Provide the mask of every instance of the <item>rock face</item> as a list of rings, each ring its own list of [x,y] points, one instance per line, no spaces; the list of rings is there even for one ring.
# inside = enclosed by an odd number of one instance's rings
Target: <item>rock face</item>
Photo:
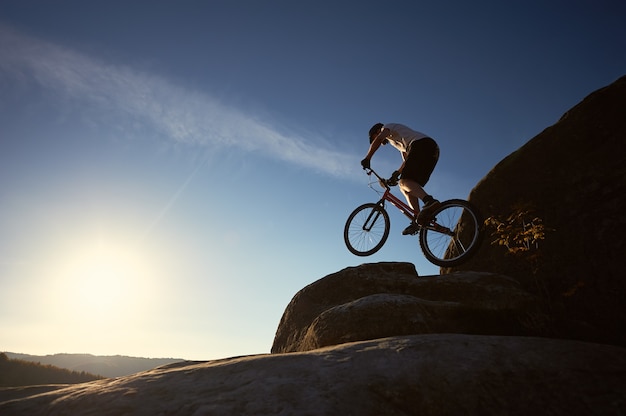
[[[569,415],[614,415],[626,413],[626,350],[618,347],[527,337],[507,337],[445,334],[401,337],[341,345],[304,353],[261,355],[198,363],[184,362],[125,377],[82,384],[26,398],[3,402],[0,394],[0,415],[101,415],[310,415],[456,415],[527,415],[532,414]]]
[[[507,217],[519,207],[530,207],[548,230],[546,238],[528,252],[515,255],[509,254],[505,247],[489,244],[495,238],[488,235],[495,229],[487,229],[487,237],[477,254],[468,262],[458,267],[442,271],[480,270],[510,276],[521,282],[525,289],[542,297],[546,310],[560,319],[559,331],[554,336],[626,345],[626,277],[620,260],[626,252],[626,150],[626,76],[591,94],[570,110],[554,125],[548,128],[496,165],[474,189],[468,199],[481,210],[484,217]]]
[[[437,276],[418,277],[414,266],[409,263],[375,263],[348,268],[325,277],[309,285],[296,294],[286,309],[280,322],[271,351],[275,353],[306,351],[331,345],[401,335],[436,333],[453,333],[507,335],[538,335],[545,331],[547,320],[540,312],[536,298],[523,290],[515,280],[501,275],[471,272],[451,274],[444,278]]]

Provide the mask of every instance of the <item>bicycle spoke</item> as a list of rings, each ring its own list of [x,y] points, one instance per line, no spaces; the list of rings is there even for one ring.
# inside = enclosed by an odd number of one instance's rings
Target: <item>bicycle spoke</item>
[[[376,204],[370,203],[358,207],[349,217],[344,228],[344,240],[349,250],[354,254],[361,256],[366,256],[374,253],[380,249],[385,242],[388,236],[390,225],[389,217],[384,208]]]

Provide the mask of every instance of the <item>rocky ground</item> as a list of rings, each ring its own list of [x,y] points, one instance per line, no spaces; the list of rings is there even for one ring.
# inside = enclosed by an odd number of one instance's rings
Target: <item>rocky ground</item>
[[[302,353],[258,355],[207,362],[184,362],[117,379],[111,379],[72,386],[26,398],[0,402],[0,414],[5,415],[257,415],[432,415],[455,414],[506,415],[618,415],[626,413],[626,351],[618,347],[552,339],[451,334],[436,334],[399,337],[345,344]]]

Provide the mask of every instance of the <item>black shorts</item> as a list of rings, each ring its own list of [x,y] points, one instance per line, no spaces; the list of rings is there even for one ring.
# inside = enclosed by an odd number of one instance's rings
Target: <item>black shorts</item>
[[[411,179],[423,186],[427,183],[438,161],[439,155],[439,148],[436,142],[431,138],[422,138],[411,143],[408,155],[405,162],[401,177],[405,179]]]

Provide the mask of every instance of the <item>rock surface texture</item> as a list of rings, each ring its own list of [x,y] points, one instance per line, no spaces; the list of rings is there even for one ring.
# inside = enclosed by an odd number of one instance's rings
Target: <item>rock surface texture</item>
[[[402,335],[438,333],[456,333],[502,335],[539,335],[543,332],[546,319],[542,315],[536,297],[523,290],[517,281],[505,276],[486,273],[467,272],[450,274],[444,277],[436,276],[418,277],[413,265],[409,263],[375,263],[348,268],[320,279],[298,292],[287,307],[280,322],[271,351],[277,353],[305,351],[342,343]]]
[[[626,351],[619,347],[539,338],[439,334],[391,338],[347,344],[303,353],[260,355],[200,363],[184,362],[121,378],[81,384],[23,399],[0,402],[0,415],[103,415],[257,415],[355,415],[362,416],[401,415],[617,415],[626,413]]]

